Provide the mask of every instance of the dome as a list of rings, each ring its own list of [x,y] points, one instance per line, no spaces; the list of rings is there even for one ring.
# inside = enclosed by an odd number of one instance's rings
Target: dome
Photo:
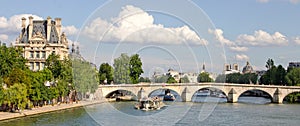
[[[245,67],[244,66],[242,72],[245,73],[252,73],[253,71],[253,69],[249,62],[247,60],[247,63]]]

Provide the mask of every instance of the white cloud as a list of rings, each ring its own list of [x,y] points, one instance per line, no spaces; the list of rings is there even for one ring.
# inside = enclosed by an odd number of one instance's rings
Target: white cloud
[[[228,46],[230,50],[239,52],[243,52],[248,50],[248,48],[247,47],[243,47],[238,45],[234,42],[229,40],[230,39],[226,39],[223,35],[223,31],[222,29],[218,29],[212,30],[213,29],[208,29],[208,31],[209,33],[214,35],[216,40],[220,42],[226,46]]]
[[[294,4],[298,4],[300,1],[300,0],[289,0],[290,2],[290,3]]]
[[[200,44],[204,45],[208,44],[207,40],[201,38],[192,30],[187,26],[178,27],[174,28],[167,28],[160,24],[154,24],[154,17],[143,10],[139,8],[135,7],[131,5],[126,5],[128,6],[123,7],[121,12],[119,13],[118,17],[115,17],[108,21],[104,20],[99,17],[95,19],[83,29],[83,33],[89,37],[97,41],[101,40],[107,42],[115,42],[122,41],[138,43],[151,43],[174,44],[181,44],[187,42],[190,44],[195,44],[199,45]]]
[[[7,19],[4,17],[0,17],[0,28],[6,28],[8,25]]]
[[[4,34],[0,34],[0,41],[3,41],[8,40],[8,35]]]
[[[281,34],[280,32],[276,32],[272,35],[262,30],[257,30],[259,31],[255,31],[253,35],[251,35],[243,34],[238,36],[237,41],[240,44],[244,45],[259,46],[277,45],[286,45],[288,44],[288,40],[285,35]]]
[[[62,32],[65,32],[67,36],[68,35],[76,35],[78,33],[78,29],[74,26],[73,25],[69,26],[62,26]]]
[[[295,43],[300,45],[300,37],[299,36],[295,38],[294,37],[294,41]]]
[[[238,54],[235,56],[236,60],[243,61],[248,61],[249,59],[249,57],[247,55],[243,54]]]
[[[270,1],[268,0],[256,0],[257,2],[262,3],[268,3]]]

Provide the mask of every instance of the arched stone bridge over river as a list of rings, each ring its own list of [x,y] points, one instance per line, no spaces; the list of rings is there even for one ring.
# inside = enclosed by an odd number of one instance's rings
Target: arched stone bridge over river
[[[108,85],[100,85],[97,92],[101,92],[103,97],[105,97],[111,93],[118,90],[124,90],[129,91],[138,97],[138,99],[143,97],[145,96],[149,96],[153,91],[161,89],[169,89],[174,91],[178,93],[181,97],[183,102],[188,102],[192,101],[192,98],[195,93],[199,90],[205,88],[214,88],[220,90],[226,95],[227,99],[227,101],[233,103],[238,101],[239,96],[243,93],[247,91],[254,90],[258,90],[263,91],[269,94],[272,98],[272,102],[275,103],[282,103],[284,98],[285,97],[289,94],[296,92],[300,92],[300,86],[286,86],[264,85],[242,84],[217,83],[181,83],[169,84],[159,83],[155,83],[153,84],[130,84]]]

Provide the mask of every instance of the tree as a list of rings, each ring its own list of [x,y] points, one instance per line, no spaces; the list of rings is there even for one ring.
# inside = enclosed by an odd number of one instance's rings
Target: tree
[[[189,83],[190,82],[187,76],[183,76],[185,77],[180,78],[179,83]]]
[[[157,83],[166,83],[168,80],[169,76],[165,75],[161,75],[163,76],[154,77],[154,82]]]
[[[96,76],[98,71],[97,71],[95,67],[88,62],[74,59],[76,60],[71,61],[73,62],[73,83],[72,88],[74,86],[76,91],[77,91],[83,94],[92,93],[94,93],[98,87],[97,76]],[[69,83],[65,83],[62,79],[61,82],[57,85],[65,85],[62,87],[66,87],[68,84]],[[85,96],[84,94],[83,96]]]
[[[27,92],[27,90],[26,85],[18,83],[16,83],[5,91],[5,98],[3,98],[7,101],[8,105],[12,106],[12,108],[16,109],[18,109],[13,107],[16,106],[22,110],[25,109],[26,105],[28,102],[27,95],[28,97]]]
[[[130,64],[130,78],[132,83],[135,84],[139,82],[139,78],[142,73],[144,73],[144,72],[142,68],[142,63],[141,59],[140,59],[138,54],[135,54],[131,56],[130,59],[129,66]]]
[[[286,70],[281,66],[283,65],[279,65],[276,70],[275,79],[275,85],[281,85],[286,84],[286,79],[285,78],[286,74]]]
[[[226,81],[226,75],[225,74],[221,74],[219,75],[218,75],[215,81],[215,82],[220,83],[225,83]]]
[[[169,77],[167,81],[167,83],[177,83],[177,82],[174,77],[170,76]]]
[[[273,59],[271,59],[269,58],[266,63],[266,68],[269,70],[270,69],[274,66],[274,62]]]
[[[99,80],[100,84],[104,84],[105,82],[104,83],[105,79],[107,82],[105,83],[111,83],[113,80],[113,72],[114,74],[113,69],[108,63],[103,63],[100,65],[99,72]]]
[[[130,66],[129,61],[130,63],[130,58],[127,54],[123,53],[122,52],[121,56],[115,59],[114,60],[114,65],[113,63],[114,69],[114,82],[118,84],[124,83],[128,84],[131,83],[130,74]]]
[[[15,49],[17,48],[12,47],[0,46],[0,77],[4,77],[8,75],[12,72],[14,68],[19,68],[17,69],[25,70],[27,68],[25,64],[26,60],[22,56],[22,50],[19,48]]]
[[[198,82],[202,83],[203,82],[212,82],[213,80],[213,79],[209,77],[209,73],[205,72],[203,72],[199,74],[197,78]]]
[[[147,77],[140,77],[139,79],[139,83],[140,82],[150,83],[151,82],[149,78]]]
[[[257,81],[257,77],[258,77],[256,73],[248,73],[240,75],[239,82],[241,84],[255,84]]]
[[[48,69],[52,72],[54,78],[58,78],[60,75],[61,77],[61,75],[63,71],[63,65],[61,61],[59,59],[59,55],[55,55],[53,52],[52,54],[50,54],[46,60],[46,63],[45,64]]]
[[[294,68],[290,70],[285,77],[286,80],[288,85],[291,86],[299,86],[300,84],[300,68]]]

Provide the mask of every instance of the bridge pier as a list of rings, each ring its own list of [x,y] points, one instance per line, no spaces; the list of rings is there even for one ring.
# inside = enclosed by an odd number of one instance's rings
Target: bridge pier
[[[232,103],[236,103],[238,100],[238,96],[236,91],[232,88],[228,94],[228,97],[227,102]]]
[[[142,98],[146,97],[145,91],[142,87],[138,92],[137,98],[138,96],[138,100],[139,102]]]
[[[183,102],[191,102],[191,101],[193,94],[186,88],[188,87],[185,87],[181,95],[182,101]]]
[[[273,97],[272,102],[275,103],[281,104],[283,99],[282,97],[282,93],[280,92],[278,88],[277,88],[275,92],[274,93]]]

